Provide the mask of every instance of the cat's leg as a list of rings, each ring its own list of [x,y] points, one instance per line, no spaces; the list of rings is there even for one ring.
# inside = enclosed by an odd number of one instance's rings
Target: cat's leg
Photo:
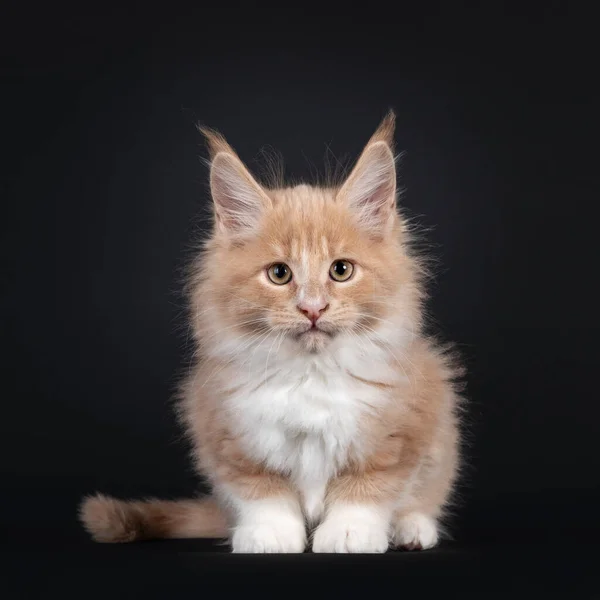
[[[425,550],[436,546],[440,537],[440,526],[439,521],[451,491],[454,478],[452,474],[455,463],[451,450],[444,457],[444,462],[435,461],[430,454],[427,458],[426,462],[427,467],[420,469],[413,479],[411,489],[404,494],[392,518],[392,528],[393,542],[395,547],[406,550]]]
[[[453,491],[458,469],[458,432],[452,421],[446,421],[446,428],[440,431],[437,443],[433,444],[421,462],[421,466],[412,479],[410,489],[405,491],[392,519],[392,528],[393,542],[396,547],[406,550],[425,550],[436,546],[443,532],[440,521],[445,512]]]
[[[422,441],[396,435],[386,435],[377,449],[363,464],[348,470],[330,482],[327,492],[325,518],[314,534],[312,552],[339,553],[382,553],[388,549],[392,534],[393,517],[401,499],[410,493],[413,482],[419,471],[423,450]]]
[[[195,453],[198,471],[207,475],[211,485],[213,493],[227,517],[229,539],[234,553],[302,553],[306,546],[306,528],[299,495],[289,478],[268,468],[248,455],[237,436],[230,431],[224,417],[216,410],[206,418],[193,421],[198,424]]]
[[[332,481],[327,492],[325,518],[314,533],[312,551],[318,553],[382,553],[388,550],[392,517],[394,509],[394,490],[400,482],[396,473],[373,471],[356,474],[346,474]],[[392,484],[386,487],[384,480]]]
[[[281,496],[250,500],[237,500],[238,516],[231,540],[233,553],[302,553],[306,545],[306,532],[304,520],[297,498],[290,496]]]
[[[215,490],[222,501],[229,509],[232,518],[231,545],[234,553],[302,553],[306,545],[306,531],[304,518],[298,497],[290,488],[285,480],[273,475],[254,475],[250,481],[236,481],[216,486]]]

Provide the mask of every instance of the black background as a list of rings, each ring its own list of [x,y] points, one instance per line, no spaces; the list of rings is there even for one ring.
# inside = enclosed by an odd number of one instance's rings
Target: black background
[[[591,16],[576,3],[551,2],[540,4],[435,5],[346,6],[344,11],[286,5],[259,15],[253,7],[201,7],[5,5],[2,22],[2,341],[4,345],[0,467],[2,544],[15,555],[24,550],[75,550],[122,556],[151,551],[202,551],[192,569],[292,571],[299,566],[346,578],[349,573],[468,573],[496,565],[510,573],[516,563],[540,575],[560,574],[565,582],[587,561],[600,528],[599,371],[596,224],[598,158],[594,140],[597,117],[595,45]],[[323,173],[324,159],[355,158],[389,106],[398,112],[397,145],[405,154],[400,172],[404,207],[424,229],[437,265],[430,306],[436,332],[457,343],[468,368],[467,459],[453,530],[455,541],[422,556],[397,553],[360,564],[313,556],[264,563],[233,557],[215,562],[227,548],[204,541],[158,542],[118,548],[92,545],[73,518],[80,495],[97,490],[124,496],[187,496],[199,489],[168,399],[189,357],[180,275],[202,230],[208,201],[202,141],[194,126],[198,121],[221,130],[250,167],[257,167],[260,149],[272,146],[284,155],[288,177],[308,179]]]

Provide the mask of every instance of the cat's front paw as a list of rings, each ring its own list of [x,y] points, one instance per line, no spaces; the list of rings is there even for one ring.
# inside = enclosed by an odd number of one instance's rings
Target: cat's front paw
[[[304,524],[295,520],[290,519],[287,521],[279,520],[274,524],[262,523],[254,525],[248,524],[237,527],[232,538],[232,549],[234,553],[302,553],[306,545],[306,536]]]
[[[424,550],[434,547],[438,541],[438,532],[435,520],[421,513],[416,512],[408,514],[400,519],[396,525],[394,540],[396,546],[406,550]]]
[[[315,531],[312,548],[314,553],[385,553],[389,546],[389,542],[386,523],[377,518],[369,518],[369,515],[345,514],[341,510],[338,514],[329,516]]]

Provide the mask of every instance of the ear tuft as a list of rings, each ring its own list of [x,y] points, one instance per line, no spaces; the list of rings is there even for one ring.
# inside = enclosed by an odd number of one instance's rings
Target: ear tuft
[[[394,136],[395,132],[396,114],[391,108],[383,119],[375,132],[371,137],[367,145],[369,145],[381,141],[386,143],[393,153],[395,147]]]
[[[235,154],[235,152],[227,142],[222,134],[215,130],[198,124],[197,127],[198,131],[204,136],[207,147],[209,151],[209,155],[211,160],[220,152],[227,152],[231,154]]]

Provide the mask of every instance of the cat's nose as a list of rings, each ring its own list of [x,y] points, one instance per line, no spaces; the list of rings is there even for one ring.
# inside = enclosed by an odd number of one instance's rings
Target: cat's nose
[[[314,325],[321,315],[326,311],[329,306],[324,300],[319,299],[317,300],[305,300],[301,302],[297,305],[298,310],[304,314],[307,318],[311,320]]]

